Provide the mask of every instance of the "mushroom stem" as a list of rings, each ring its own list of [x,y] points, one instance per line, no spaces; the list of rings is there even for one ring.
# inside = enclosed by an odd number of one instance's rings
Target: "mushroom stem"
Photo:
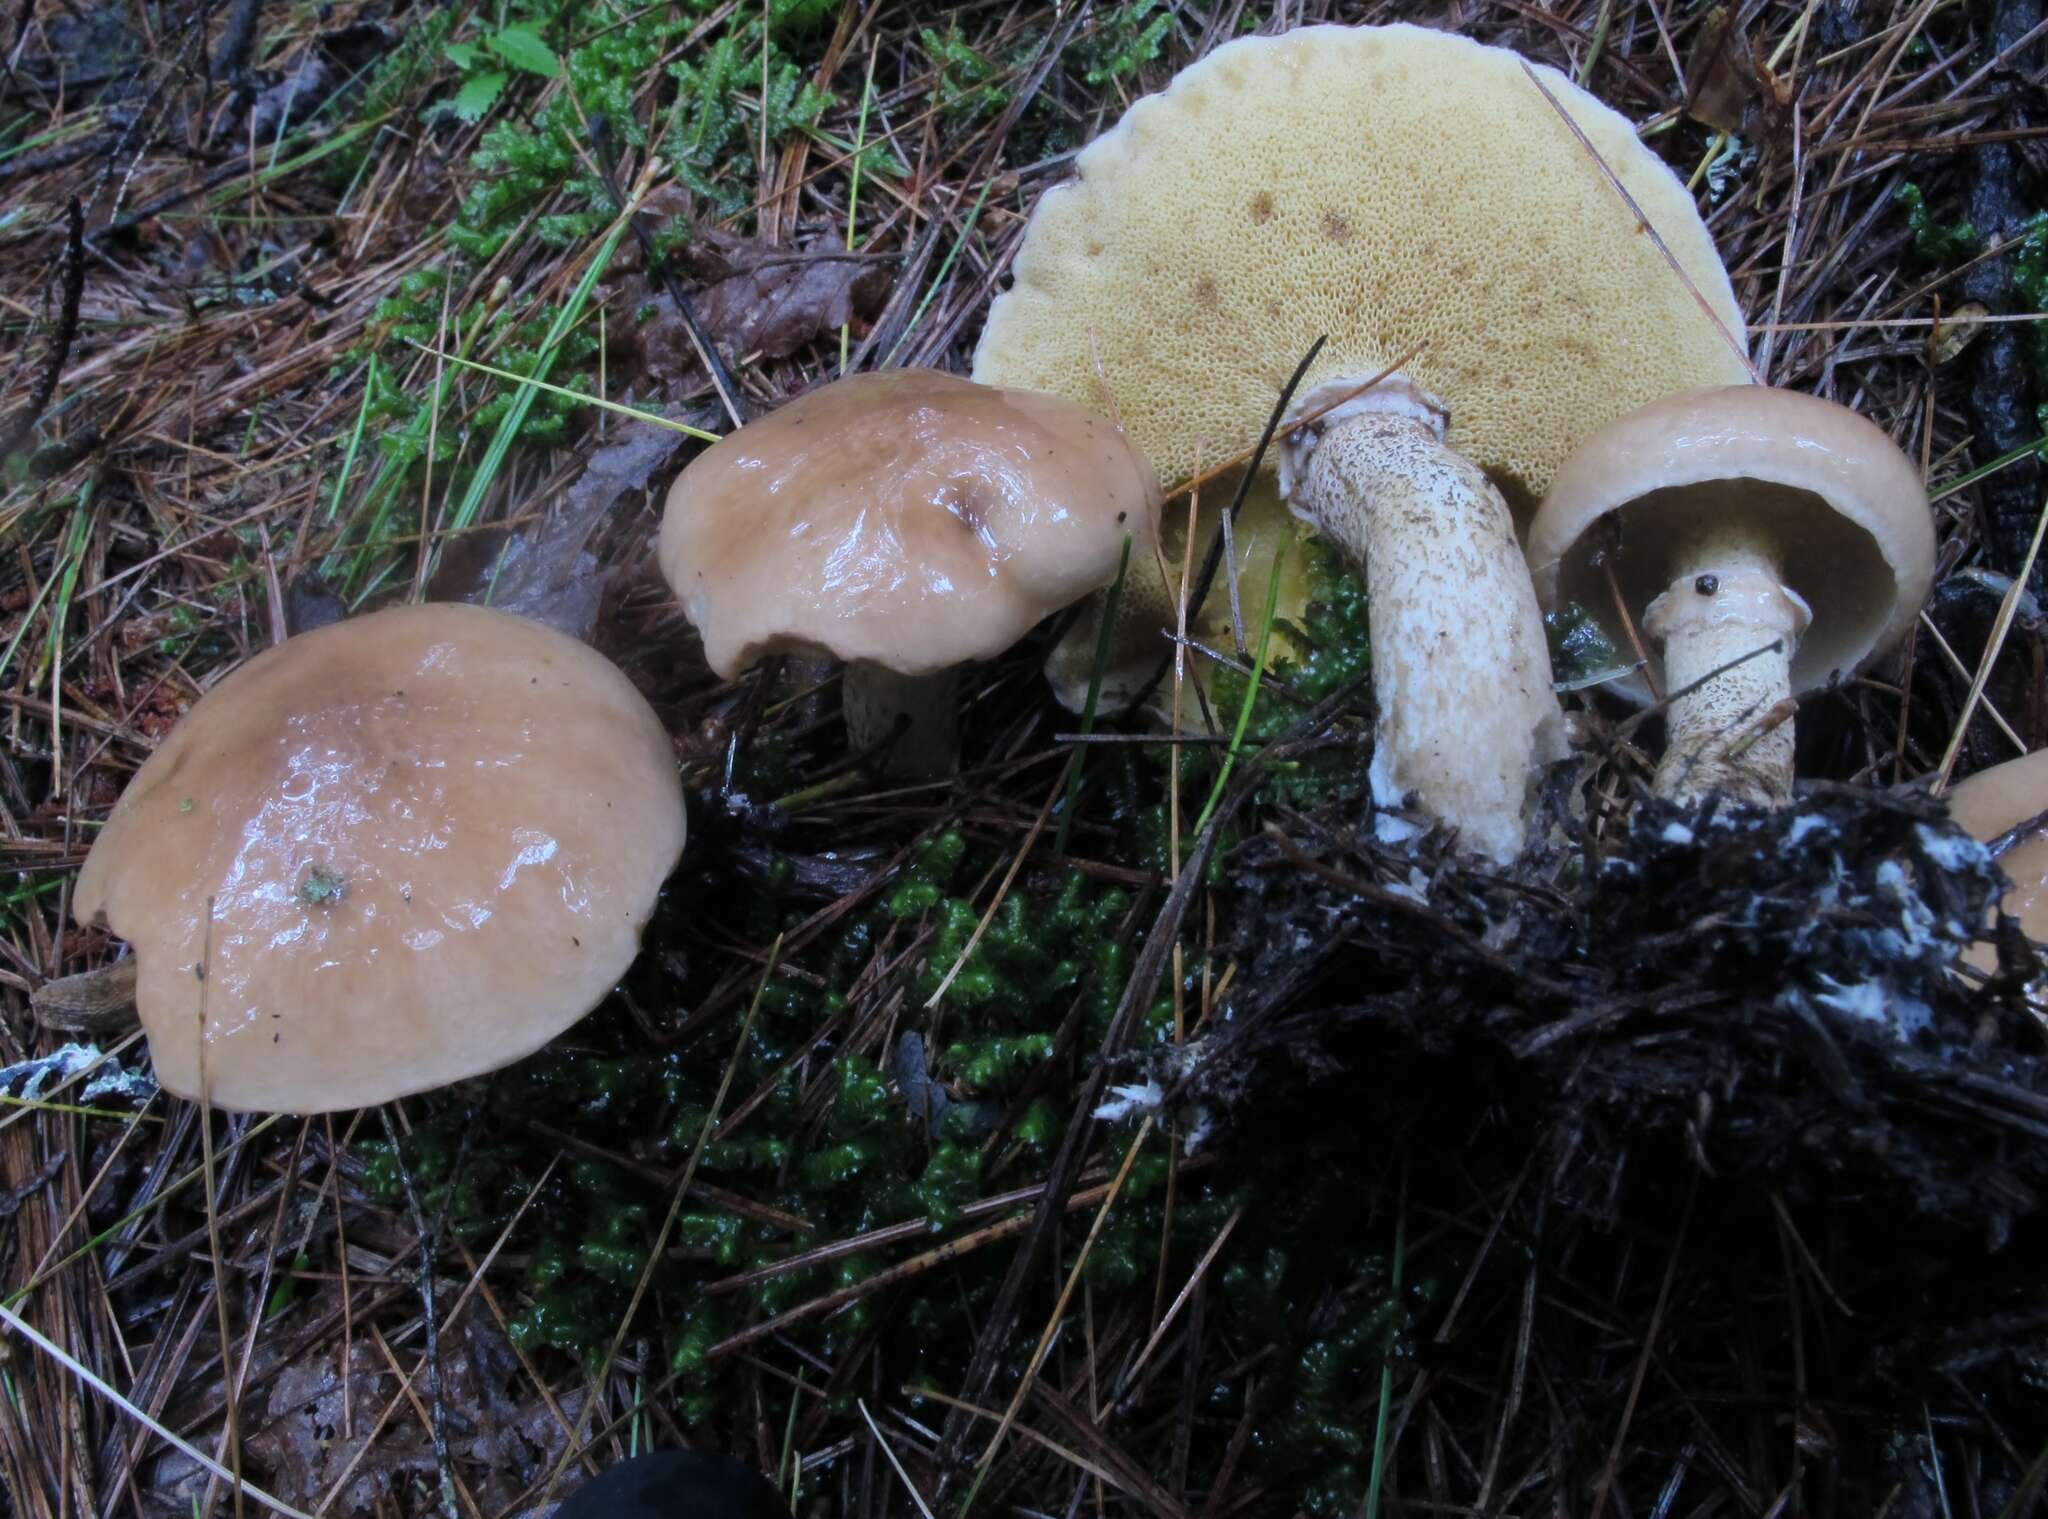
[[[852,749],[861,754],[879,751],[877,763],[883,775],[900,780],[933,780],[949,775],[956,766],[958,753],[958,670],[949,668],[927,675],[905,675],[876,662],[855,659],[847,664],[842,683],[842,704]]]
[[[1536,768],[1565,754],[1562,715],[1553,691],[1547,645],[1533,586],[1505,500],[1477,466],[1443,443],[1445,413],[1425,392],[1396,376],[1289,434],[1280,472],[1289,507],[1362,566],[1366,578],[1376,720],[1370,780],[1378,803],[1399,806],[1411,793],[1418,808],[1456,830],[1465,849],[1502,864],[1523,849],[1527,796]],[[1362,378],[1322,385],[1296,403],[1307,413]]]
[[[1694,801],[1714,791],[1740,803],[1776,808],[1791,799],[1794,740],[1790,665],[1812,616],[1804,600],[1782,584],[1775,558],[1738,525],[1702,538],[1681,558],[1679,574],[1648,606],[1644,627],[1661,645],[1667,687],[1674,692],[1667,718],[1668,738],[1652,787],[1657,794],[1678,801]]]

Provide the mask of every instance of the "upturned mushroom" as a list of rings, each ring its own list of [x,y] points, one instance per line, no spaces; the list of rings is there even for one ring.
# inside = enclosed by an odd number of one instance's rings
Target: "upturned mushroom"
[[[976,378],[1090,399],[1106,386],[1127,429],[1171,482],[1251,448],[1293,369],[1319,336],[1328,339],[1297,396],[1279,461],[1278,491],[1292,510],[1365,569],[1378,720],[1371,780],[1383,804],[1413,798],[1477,853],[1502,861],[1519,852],[1530,771],[1563,750],[1545,640],[1509,507],[1532,507],[1569,449],[1598,426],[1671,389],[1746,379],[1733,291],[1689,196],[1624,119],[1554,71],[1450,34],[1404,26],[1317,26],[1230,42],[1192,66],[1079,155],[1076,179],[1041,199],[1014,263],[1015,285],[995,302],[975,359]],[[1573,131],[1597,150],[1659,236],[1650,238]],[[1137,615],[1156,615],[1172,596],[1161,586],[1130,601]],[[1247,512],[1274,510],[1273,482],[1259,481]]]
[[[135,775],[96,840],[75,884],[74,911],[82,925],[102,921],[133,948],[136,1001],[161,1085],[175,1094],[235,1110],[318,1112],[378,1103],[495,1069],[532,1052],[596,1006],[628,965],[686,836],[681,790],[670,744],[656,716],[619,670],[589,648],[536,623],[473,605],[394,607],[299,635],[253,658],[206,693]]]
[[[2048,750],[2040,750],[1978,773],[1957,784],[1949,793],[1951,812],[1958,824],[1987,847],[2013,885],[2001,901],[2001,911],[2018,920],[2021,932],[2036,942],[2048,942]],[[1978,942],[1965,954],[1965,960],[1988,973],[1997,969],[1995,952],[1989,943]]]
[[[885,772],[901,778],[934,779],[951,771],[957,752],[957,667],[1007,651],[1039,621],[1114,580],[1128,538],[1133,566],[1153,557],[1159,499],[1152,466],[1111,422],[1062,397],[1004,390],[930,370],[895,370],[832,381],[740,429],[695,458],[670,489],[659,539],[659,560],[716,673],[729,679],[770,654],[821,654],[846,661],[841,698],[851,743],[863,753],[885,748]]]
[[[1906,635],[1929,589],[1935,553],[1931,510],[1916,469],[1880,428],[1845,407],[1811,395],[1757,385],[1679,393],[1639,409],[1589,437],[1563,466],[1531,528],[1527,552],[1538,595],[1548,609],[1576,601],[1625,649],[1633,625],[1654,644],[1646,674],[1616,682],[1614,688],[1641,702],[1655,689],[1668,694],[1667,743],[1653,783],[1658,794],[1683,801],[1718,792],[1740,803],[1777,807],[1792,795],[1795,696],[1851,674]]]

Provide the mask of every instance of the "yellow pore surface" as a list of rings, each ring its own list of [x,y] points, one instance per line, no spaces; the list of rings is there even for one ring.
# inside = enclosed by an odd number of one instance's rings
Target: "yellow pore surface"
[[[1186,70],[1078,156],[1076,180],[1043,196],[1014,264],[1015,287],[995,302],[975,362],[978,381],[1052,391],[1103,409],[1104,382],[1127,429],[1170,487],[1192,473],[1198,449],[1209,464],[1251,447],[1294,366],[1319,335],[1329,341],[1305,382],[1369,376],[1423,345],[1404,371],[1450,407],[1448,442],[1486,469],[1525,516],[1575,443],[1605,422],[1674,389],[1746,382],[1748,369],[1513,54],[1451,35],[1409,26],[1318,26],[1230,43]],[[1741,343],[1744,330],[1725,271],[1685,189],[1618,115],[1550,69],[1536,71],[1633,196],[1725,329]]]

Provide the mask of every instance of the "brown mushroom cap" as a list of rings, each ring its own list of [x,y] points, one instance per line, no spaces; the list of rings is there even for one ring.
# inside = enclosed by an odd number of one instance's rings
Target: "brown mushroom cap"
[[[671,747],[657,718],[620,672],[596,652],[534,622],[472,605],[393,607],[300,635],[253,658],[206,693],[136,774],[95,842],[77,881],[73,907],[81,924],[101,919],[132,945],[138,964],[137,1002],[163,1087],[195,1100],[204,1088],[216,1106],[309,1113],[372,1104],[481,1073],[527,1055],[593,1008],[626,968],[685,838],[682,799]]]
[[[1948,794],[1951,811],[1958,824],[1979,841],[1989,844],[2048,810],[2048,750],[2040,750],[1976,774],[1957,784]],[[2014,843],[1997,860],[2014,885],[2001,902],[2004,911],[2020,920],[2022,932],[2035,941],[2048,941],[2048,826]],[[1964,958],[1988,972],[1996,968],[1996,955],[1988,944],[1974,945]]]
[[[1192,475],[1198,450],[1209,463],[1251,448],[1294,366],[1319,335],[1328,339],[1299,394],[1326,380],[1368,378],[1412,353],[1403,372],[1449,407],[1448,445],[1488,471],[1517,510],[1532,509],[1567,452],[1599,425],[1676,388],[1744,381],[1748,370],[1511,52],[1416,26],[1315,26],[1227,43],[1187,69],[1079,154],[1075,179],[1041,198],[1014,264],[1014,286],[994,303],[974,361],[975,378],[1095,401],[1105,384],[1127,429],[1171,484]],[[1689,195],[1625,120],[1553,70],[1534,70],[1624,184],[1721,323],[1739,342],[1744,328],[1727,276]]]
[[[851,377],[818,388],[732,434],[694,459],[670,490],[659,542],[661,567],[701,635],[711,668],[728,678],[771,653],[820,651],[918,676],[1003,652],[1042,619],[1114,579],[1128,532],[1135,565],[1153,553],[1159,500],[1152,467],[1110,421],[1060,397],[1000,390],[932,370],[894,370]]]
[[[1879,427],[1849,409],[1814,396],[1760,386],[1735,386],[1676,394],[1641,408],[1589,437],[1564,465],[1530,529],[1527,552],[1539,599],[1547,609],[1577,601],[1619,647],[1627,647],[1606,579],[1594,556],[1603,535],[1591,531],[1609,513],[1619,513],[1620,547],[1613,563],[1625,603],[1639,627],[1648,603],[1668,587],[1705,523],[1742,527],[1776,552],[1782,584],[1807,601],[1813,617],[1790,665],[1795,695],[1847,674],[1906,635],[1928,591],[1933,568],[1933,525],[1927,496],[1914,467]],[[1611,686],[1641,702],[1649,696],[1640,678],[1632,677]]]

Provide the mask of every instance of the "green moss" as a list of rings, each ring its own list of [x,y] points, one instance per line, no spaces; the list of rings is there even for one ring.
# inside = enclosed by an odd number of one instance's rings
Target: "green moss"
[[[1285,626],[1300,653],[1277,661],[1258,691],[1244,736],[1247,746],[1268,743],[1288,733],[1305,711],[1365,676],[1370,670],[1369,620],[1363,584],[1334,550],[1317,538],[1304,545],[1304,561],[1310,591],[1302,622]],[[1326,796],[1331,785],[1352,781],[1360,767],[1358,754],[1348,750],[1322,751],[1271,765],[1265,796],[1290,805],[1310,805]],[[1183,757],[1181,778],[1184,821],[1192,821],[1222,764],[1221,748],[1190,748]],[[1209,698],[1226,735],[1233,732],[1246,695],[1247,678],[1220,666],[1212,672]],[[1369,696],[1361,685],[1356,700],[1362,710]],[[1246,639],[1256,647],[1257,629],[1248,626]],[[1246,594],[1248,624],[1253,616],[1250,592]]]
[[[1966,220],[1948,224],[1937,223],[1928,207],[1921,189],[1916,183],[1906,182],[1899,186],[1894,197],[1906,207],[1908,225],[1912,233],[1915,252],[1925,262],[1943,266],[1966,260],[1976,253],[1980,239],[1972,224]]]
[[[1555,611],[1545,614],[1544,620],[1552,666],[1558,680],[1568,685],[1594,678],[1623,662],[1618,650],[1595,619],[1576,603],[1565,603]]]
[[[842,992],[869,961],[877,933],[892,923],[938,930],[908,989],[915,1010],[966,948],[980,910],[953,891],[986,875],[992,859],[950,831],[928,840],[874,915],[803,958],[804,976],[771,979],[743,1047],[734,1052],[740,1007],[683,1050],[648,1052],[640,1023],[612,1004],[571,1035],[576,1054],[558,1047],[493,1077],[475,1109],[450,1098],[406,1140],[406,1160],[430,1210],[447,1203],[454,1228],[472,1242],[497,1238],[544,1173],[546,1177],[507,1247],[528,1261],[513,1325],[522,1347],[590,1360],[609,1346],[669,1207],[669,1191],[645,1173],[677,1174],[705,1129],[727,1060],[737,1059],[726,1111],[749,1108],[739,1127],[712,1134],[699,1167],[703,1179],[813,1225],[799,1238],[768,1221],[686,1199],[635,1332],[654,1338],[682,1377],[678,1395],[695,1418],[714,1414],[731,1383],[705,1364],[708,1348],[755,1316],[776,1314],[868,1276],[900,1257],[877,1252],[771,1278],[745,1295],[707,1296],[701,1287],[725,1274],[772,1264],[794,1250],[921,1216],[936,1235],[955,1231],[963,1207],[985,1192],[993,1156],[957,1127],[927,1136],[892,1089],[876,1051],[846,1052],[828,1040],[798,1068],[797,1055],[844,1006]],[[1016,886],[925,1029],[945,1029],[941,1073],[1003,1110],[1028,1081],[1040,1088],[1002,1150],[1004,1187],[1029,1181],[1065,1128],[1080,1063],[1055,1056],[1055,1035],[1080,1003],[1083,1049],[1097,1042],[1121,993],[1129,958],[1109,941],[1129,907],[1123,893],[1072,876],[1044,895]],[[1091,1268],[1106,1286],[1132,1280],[1160,1236],[1163,1187],[1155,1159],[1141,1159]],[[715,865],[686,883],[649,929],[649,943],[675,942],[679,923],[735,913],[767,935],[799,920],[774,887],[734,902]],[[998,1251],[967,1257],[942,1295],[917,1294],[923,1319],[940,1321],[946,1345],[971,1345],[973,1316],[1000,1275],[1005,1257]],[[641,1008],[688,1007],[707,987],[673,980],[659,955],[644,956],[628,985]],[[897,1305],[885,1295],[794,1331],[824,1355]],[[386,1144],[364,1145],[366,1188],[394,1204],[401,1198],[397,1165]],[[581,1143],[622,1158],[559,1151],[530,1121],[572,1127]],[[804,1077],[824,1066],[828,1102],[806,1107]],[[1152,1026],[1171,1026],[1164,1002]]]

